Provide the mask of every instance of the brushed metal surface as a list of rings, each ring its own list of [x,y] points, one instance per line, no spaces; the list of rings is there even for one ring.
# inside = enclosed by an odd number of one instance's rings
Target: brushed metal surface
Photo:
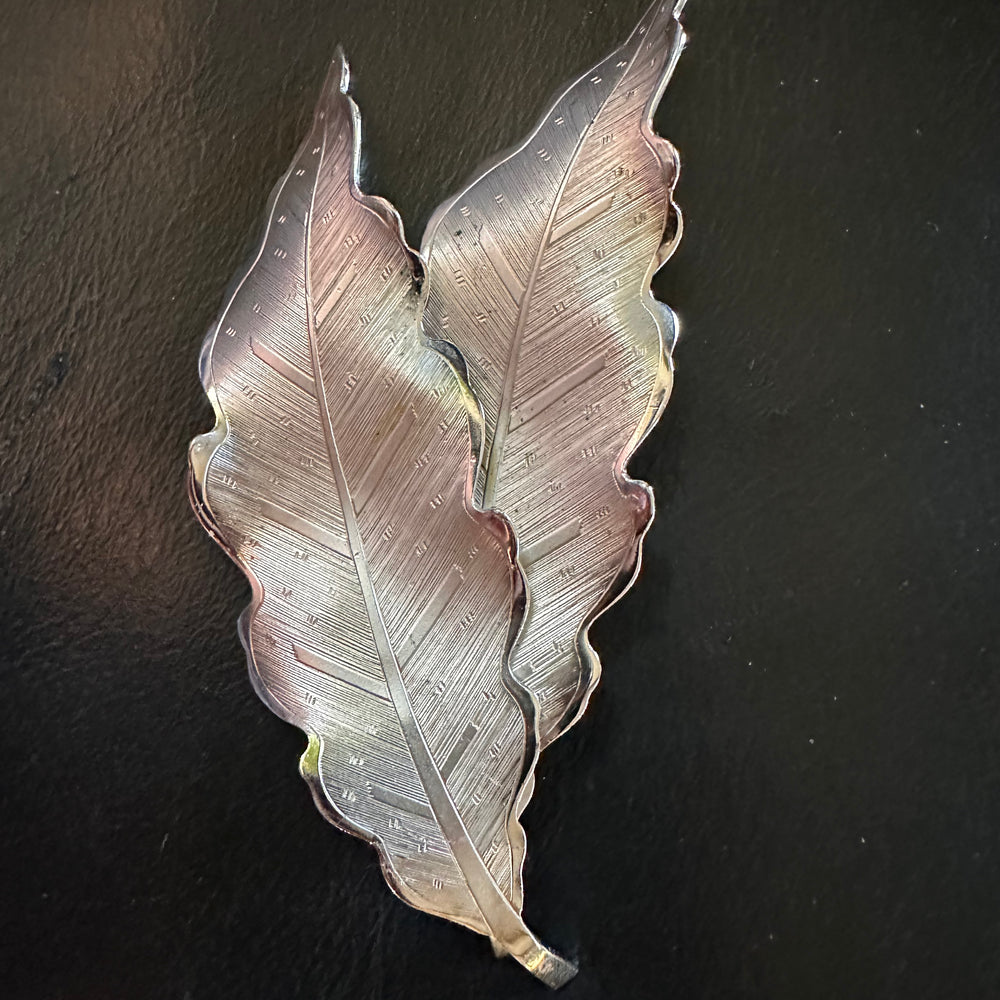
[[[502,512],[514,526],[529,596],[525,623],[512,654],[512,671],[540,702],[539,743],[542,748],[578,720],[599,677],[600,663],[586,636],[590,623],[629,586],[639,566],[641,542],[653,515],[652,489],[628,476],[626,462],[659,417],[673,381],[670,355],[678,332],[674,313],[651,297],[650,280],[680,239],[680,215],[671,199],[680,164],[674,147],[653,132],[651,118],[686,41],[679,17],[684,2],[656,3],[648,10],[629,39],[608,57],[565,88],[522,144],[483,169],[432,216],[422,244],[428,268],[428,298],[423,326],[429,336],[456,344],[468,364],[468,380],[485,413],[485,449],[476,484],[477,503]]]
[[[348,66],[338,51],[309,135],[272,197],[263,243],[204,345],[201,377],[218,416],[215,429],[191,443],[191,498],[205,525],[245,571],[253,587],[252,602],[240,621],[255,689],[272,710],[310,735],[300,768],[328,819],[377,846],[388,883],[407,903],[479,931],[553,987],[567,980],[576,969],[540,944],[520,918],[525,841],[515,808],[529,792],[536,753],[533,702],[511,677],[506,656],[523,611],[523,583],[513,562],[510,529],[498,516],[473,510],[471,492],[480,432],[478,412],[468,390],[420,332],[420,262],[404,243],[400,219],[388,202],[361,194],[356,183],[361,133],[357,109],[347,94]]]

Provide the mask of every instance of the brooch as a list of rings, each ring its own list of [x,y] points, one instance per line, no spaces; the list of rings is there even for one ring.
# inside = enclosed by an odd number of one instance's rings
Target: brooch
[[[309,132],[270,199],[263,238],[205,341],[199,368],[217,423],[191,444],[189,490],[196,515],[251,581],[253,599],[238,623],[252,682],[266,705],[309,737],[299,768],[329,821],[375,846],[391,888],[410,905],[480,932],[549,986],[558,987],[575,975],[575,966],[543,945],[522,919],[525,834],[519,820],[534,790],[537,755],[578,721],[601,674],[588,626],[633,583],[654,507],[651,487],[628,477],[627,461],[659,417],[670,392],[677,319],[650,294],[651,275],[669,258],[681,235],[681,217],[672,199],[680,165],[675,149],[652,131],[652,116],[684,45],[679,3],[655,3],[621,47],[562,90],[524,141],[485,166],[432,216],[418,253],[407,245],[400,217],[387,201],[361,190],[359,112],[350,95],[348,62],[338,50]]]

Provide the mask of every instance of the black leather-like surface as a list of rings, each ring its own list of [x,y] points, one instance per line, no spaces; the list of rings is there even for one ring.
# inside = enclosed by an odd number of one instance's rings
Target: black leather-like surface
[[[1000,553],[998,274],[1000,270],[1000,8],[988,1],[690,0],[691,41],[656,124],[682,151],[686,240],[654,286],[684,320],[673,402],[633,468],[656,486],[658,509],[639,585],[593,631],[607,671],[586,721],[542,759],[538,795],[528,811],[527,919],[542,938],[581,962],[565,998],[983,998],[1000,994],[1000,757],[997,587]],[[254,239],[267,194],[302,136],[336,40],[346,44],[367,129],[366,187],[395,201],[415,243],[430,212],[481,160],[525,133],[556,86],[615,45],[639,16],[643,0],[418,4],[377,0],[99,0],[18,0],[0,18],[0,462],[0,920],[0,994],[12,1000],[541,997],[545,990],[475,935],[409,909],[389,894],[370,849],[324,824],[294,770],[304,740],[256,701],[234,629],[249,588],[188,512],[184,489],[186,443],[211,421],[195,372],[200,340]]]

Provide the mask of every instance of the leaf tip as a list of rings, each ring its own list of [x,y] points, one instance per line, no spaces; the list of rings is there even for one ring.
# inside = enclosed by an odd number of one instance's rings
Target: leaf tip
[[[330,82],[336,81],[338,90],[342,94],[347,94],[350,84],[350,66],[343,46],[339,44],[336,47],[329,76]]]

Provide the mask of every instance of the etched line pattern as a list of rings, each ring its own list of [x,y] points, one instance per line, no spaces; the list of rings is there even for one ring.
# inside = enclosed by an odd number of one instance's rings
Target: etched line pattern
[[[511,410],[510,429],[514,430],[527,423],[572,391],[602,371],[606,364],[606,357],[602,355],[588,361],[563,375]]]
[[[488,227],[483,225],[480,232],[480,242],[488,259],[516,305],[520,304],[525,288],[517,277],[504,254],[494,239]]]
[[[520,552],[521,560],[527,565],[533,564],[553,553],[567,543],[580,536],[582,529],[582,522],[578,519],[554,529],[546,535],[538,538]]]
[[[434,820],[434,815],[429,805],[420,802],[410,797],[384,787],[373,786],[371,790],[372,798],[381,803],[414,815],[430,820]]]
[[[479,727],[476,723],[470,723],[463,732],[440,768],[441,774],[445,781],[449,779],[478,731]]]
[[[325,290],[315,308],[315,322],[317,326],[321,326],[327,317],[347,291],[356,276],[356,266],[352,261],[346,267],[335,283],[331,283],[329,288]]]
[[[251,349],[256,356],[279,374],[310,396],[315,397],[315,383],[312,377],[255,338],[251,338]]]
[[[412,413],[408,410],[377,447],[369,465],[358,479],[355,487],[352,491],[354,508],[360,515],[368,502],[378,489],[385,477],[391,473],[396,474],[400,471],[395,457],[401,453],[404,444],[407,440],[414,421]]]
[[[582,227],[608,210],[612,205],[615,195],[613,191],[596,199],[571,213],[560,222],[556,222],[553,228],[550,240],[550,244],[556,243],[564,237]]]
[[[463,580],[462,572],[454,565],[448,574],[422,609],[410,632],[408,643],[400,653],[399,660],[401,666],[405,664],[431,632],[434,626],[456,593]]]
[[[296,659],[304,665],[320,671],[329,676],[388,703],[391,702],[387,687],[383,681],[365,675],[346,665],[333,660],[301,645],[293,642],[293,649]]]
[[[351,560],[350,554],[344,551],[344,543],[341,537],[320,527],[297,514],[267,499],[262,499],[260,503],[261,514],[269,520],[313,541],[346,560]]]

